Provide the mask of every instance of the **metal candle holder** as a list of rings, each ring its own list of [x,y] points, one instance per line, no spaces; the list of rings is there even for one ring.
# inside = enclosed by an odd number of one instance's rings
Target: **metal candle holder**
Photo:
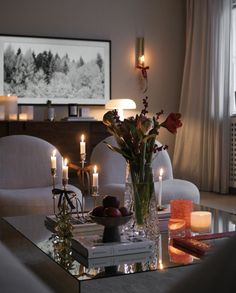
[[[55,189],[55,182],[56,172],[56,168],[51,168],[52,182],[53,189]],[[54,193],[53,196],[53,210],[55,215],[56,211],[56,201],[55,203],[56,199],[56,195]]]

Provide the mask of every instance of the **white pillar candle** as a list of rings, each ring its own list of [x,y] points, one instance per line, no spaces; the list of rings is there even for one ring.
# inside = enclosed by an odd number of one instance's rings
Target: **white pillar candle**
[[[56,155],[56,149],[54,149],[51,157],[51,169],[56,169],[56,158],[55,153]]]
[[[64,161],[63,159],[62,174],[62,178],[66,180],[68,179],[68,166],[67,165],[68,161],[66,157]]]
[[[97,167],[95,164],[94,168],[94,172],[92,178],[92,186],[94,187],[98,187],[98,178]]]
[[[80,150],[80,154],[85,154],[86,152],[86,144],[84,140],[84,134],[81,135]]]
[[[8,114],[8,120],[15,121],[17,120],[17,114]]]
[[[158,202],[158,206],[161,207],[162,205],[162,182],[163,170],[161,167],[159,175],[159,187]]]
[[[195,212],[191,212],[191,230],[194,232],[210,232],[211,228],[211,221],[212,217],[210,212],[204,211],[193,211]]]

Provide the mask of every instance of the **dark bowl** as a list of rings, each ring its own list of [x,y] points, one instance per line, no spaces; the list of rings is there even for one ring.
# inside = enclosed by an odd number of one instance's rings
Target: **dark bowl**
[[[105,217],[93,216],[91,211],[88,214],[92,221],[96,223],[104,226],[108,228],[121,226],[127,223],[132,219],[133,215],[133,213],[127,216],[115,217],[111,217],[103,216]]]

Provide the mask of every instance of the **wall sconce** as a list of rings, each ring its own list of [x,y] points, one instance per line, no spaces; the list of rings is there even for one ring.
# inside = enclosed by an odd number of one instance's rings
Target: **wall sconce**
[[[136,109],[136,104],[133,100],[129,99],[112,99],[107,102],[105,106],[105,109],[109,109],[112,110],[116,109],[120,118],[121,121],[125,120],[124,119],[124,110],[127,109]]]
[[[145,66],[145,62],[144,45],[144,38],[142,37],[140,37],[136,39],[136,68],[141,70],[142,75],[146,82],[146,85],[144,91],[145,93],[147,90],[147,71],[149,68],[149,66]]]

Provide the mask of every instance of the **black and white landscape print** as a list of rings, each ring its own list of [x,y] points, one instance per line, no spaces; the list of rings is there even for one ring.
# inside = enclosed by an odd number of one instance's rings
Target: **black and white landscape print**
[[[110,51],[109,42],[83,41],[56,39],[52,39],[22,38],[23,42],[18,38],[15,42],[5,40],[3,44],[3,64],[4,94],[18,95],[19,103],[44,104],[48,99],[57,104],[69,103],[92,104],[104,104],[109,98],[109,80],[110,76],[109,69],[109,49]]]

